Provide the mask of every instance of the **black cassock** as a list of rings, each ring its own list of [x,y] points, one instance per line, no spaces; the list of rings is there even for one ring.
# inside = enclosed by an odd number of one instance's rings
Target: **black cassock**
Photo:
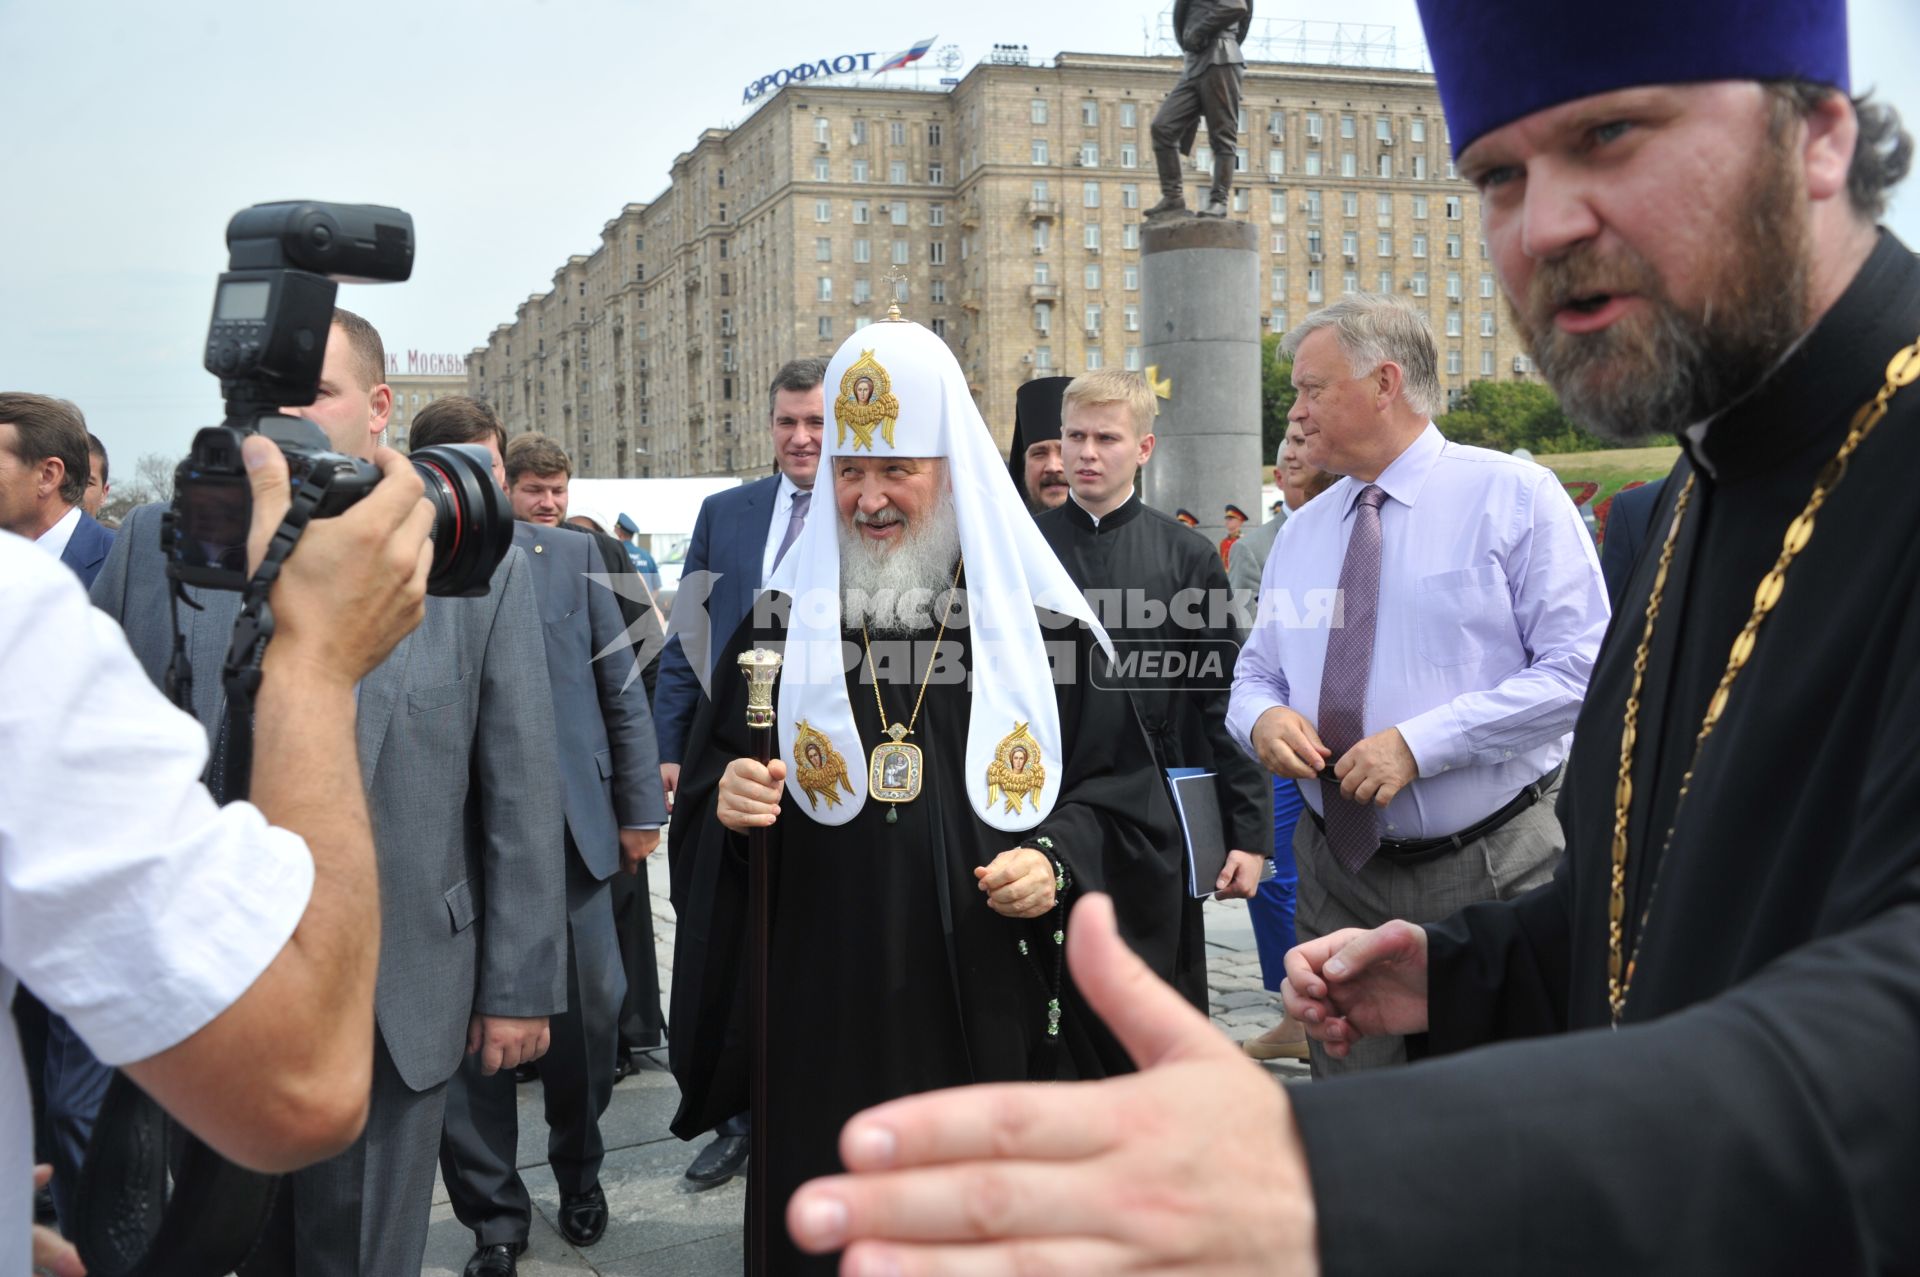
[[[1036,516],[1036,524],[1078,587],[1087,592],[1116,646],[1119,660],[1110,683],[1128,688],[1161,768],[1199,768],[1217,771],[1217,795],[1230,847],[1266,856],[1272,853],[1271,785],[1263,769],[1239,750],[1226,729],[1226,716],[1234,668],[1243,634],[1227,605],[1231,589],[1217,550],[1205,537],[1134,497],[1096,522],[1073,500]],[[1207,1010],[1205,942],[1200,900],[1190,899],[1185,909],[1176,985],[1200,1010]]]
[[[1075,675],[1057,691],[1066,759],[1058,803],[1040,826],[1020,834],[999,831],[979,820],[964,788],[983,789],[986,777],[962,775],[971,699],[966,683],[932,681],[909,742],[923,750],[924,791],[886,823],[888,805],[871,799],[845,826],[820,825],[788,794],[772,836],[776,857],[770,995],[770,1158],[756,1145],[749,1192],[772,1192],[776,1222],[800,1182],[839,1170],[837,1136],[846,1120],[865,1107],[904,1095],[966,1083],[1103,1076],[1131,1069],[1124,1052],[1080,1001],[1064,974],[1060,910],[1032,920],[1006,919],[989,909],[972,873],[1004,851],[1047,837],[1073,877],[1066,903],[1089,889],[1112,893],[1126,941],[1164,978],[1171,976],[1179,933],[1183,872],[1173,855],[1173,814],[1127,696],[1092,686],[1086,674],[1093,645],[1083,625],[1044,629]],[[785,629],[749,618],[715,664],[714,695],[697,714],[676,806],[672,868],[677,925],[671,1018],[672,1065],[684,1097],[672,1129],[690,1140],[747,1106],[749,1026],[744,970],[747,918],[746,838],[726,832],[713,816],[715,786],[729,761],[746,753],[745,684],[734,662],[748,645],[777,646]],[[874,639],[888,723],[907,722],[936,637],[931,628],[909,639]],[[847,678],[853,712],[867,750],[885,739],[864,661]],[[835,1261],[801,1257],[780,1226],[774,1243],[772,1272],[834,1271]],[[944,660],[963,669],[967,630],[953,627],[943,641]],[[1058,989],[1063,1012],[1059,1037],[1048,1036],[1048,1003]],[[850,771],[869,766],[851,741],[835,741]],[[779,723],[775,734],[790,743],[792,724]]]
[[[1716,421],[1678,464],[1593,675],[1566,775],[1561,815],[1569,846],[1556,880],[1512,902],[1479,904],[1430,929],[1431,1059],[1395,1076],[1364,1076],[1292,1092],[1311,1161],[1326,1272],[1862,1274],[1920,1272],[1920,498],[1920,385],[1904,388],[1823,509],[1701,758],[1666,855],[1660,853],[1700,723],[1761,580],[1860,406],[1883,385],[1890,356],[1920,338],[1920,266],[1890,234],[1886,236],[1838,303],[1768,382]],[[1655,634],[1644,691],[1627,882],[1628,947],[1645,930],[1621,1029],[1610,1032],[1606,988],[1610,853],[1622,718],[1655,571],[1679,489],[1690,474],[1696,483]],[[1534,1041],[1453,1055],[1483,1042],[1526,1037]]]

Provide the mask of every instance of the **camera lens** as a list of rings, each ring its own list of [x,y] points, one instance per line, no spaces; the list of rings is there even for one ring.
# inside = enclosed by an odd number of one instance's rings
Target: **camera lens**
[[[425,495],[434,508],[433,557],[428,580],[428,593],[438,596],[477,597],[486,594],[493,573],[513,543],[513,515],[505,495],[494,480],[489,452],[479,445],[433,445],[411,453],[411,461],[424,483]]]

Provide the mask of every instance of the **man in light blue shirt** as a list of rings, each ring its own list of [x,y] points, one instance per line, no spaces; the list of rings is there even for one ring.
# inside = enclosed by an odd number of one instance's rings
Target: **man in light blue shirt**
[[[1430,420],[1440,394],[1433,343],[1424,318],[1397,300],[1357,295],[1310,316],[1285,339],[1298,396],[1290,418],[1304,433],[1309,464],[1348,476],[1289,521],[1263,575],[1259,618],[1238,663],[1228,719],[1234,737],[1276,775],[1299,781],[1311,815],[1296,828],[1302,942],[1346,926],[1373,927],[1393,918],[1436,921],[1475,900],[1510,897],[1549,879],[1564,843],[1550,802],[1610,610],[1597,558],[1570,499],[1550,471],[1509,456],[1447,442]],[[1314,1043],[1315,1074],[1404,1061],[1403,1040],[1369,1037],[1338,1061]]]

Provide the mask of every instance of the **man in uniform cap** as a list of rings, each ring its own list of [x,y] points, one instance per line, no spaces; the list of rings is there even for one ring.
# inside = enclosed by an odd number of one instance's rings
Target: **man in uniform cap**
[[[1236,505],[1229,503],[1224,508],[1224,525],[1226,534],[1219,544],[1219,552],[1224,566],[1230,566],[1233,544],[1239,540],[1247,515]]]
[[[819,484],[833,504],[807,523],[762,598],[716,661],[712,691],[691,728],[675,814],[677,929],[671,1016],[683,1102],[672,1129],[690,1139],[746,1107],[746,1035],[740,1027],[748,830],[765,826],[775,860],[769,1000],[773,1063],[766,1123],[756,1114],[750,1193],[770,1193],[777,1213],[803,1179],[836,1169],[839,1126],[861,1108],[886,1098],[958,1083],[1103,1076],[1127,1067],[1124,1055],[1062,976],[1066,904],[1086,889],[1112,892],[1131,940],[1163,976],[1173,971],[1185,880],[1170,801],[1126,693],[1093,680],[1095,649],[1113,650],[1092,612],[1024,510],[948,346],[919,324],[883,321],[858,332],[828,364]],[[742,649],[783,644],[772,764],[747,757]],[[774,1239],[771,1272],[832,1272],[833,1262],[801,1256],[782,1233]]]
[[[1288,1008],[1335,1050],[1372,1033],[1420,1033],[1429,1060],[1413,1068],[1278,1091],[1123,952],[1093,900],[1074,914],[1070,962],[1146,1074],[1094,1087],[974,1091],[903,1101],[851,1123],[841,1146],[858,1175],[803,1189],[789,1219],[810,1248],[862,1239],[845,1271],[982,1271],[1023,1268],[1291,1273],[1899,1273],[1920,1264],[1920,761],[1920,507],[1910,492],[1920,441],[1920,261],[1876,222],[1912,151],[1891,111],[1849,98],[1842,0],[1763,6],[1740,0],[1626,0],[1579,22],[1517,0],[1422,0],[1423,15],[1461,173],[1482,190],[1488,250],[1539,365],[1577,421],[1611,435],[1672,430],[1683,449],[1591,680],[1564,783],[1567,853],[1554,881],[1512,901],[1478,903],[1442,923],[1330,934],[1288,955]]]
[[[616,517],[615,534],[623,546],[632,564],[633,570],[643,578],[650,592],[657,592],[660,585],[659,567],[649,551],[637,543],[638,525],[629,514],[622,512]]]
[[[1062,457],[1061,434],[1062,397],[1071,378],[1060,376],[1022,382],[1016,393],[1015,423],[1009,454],[1009,470],[1024,502],[1034,514],[1058,507],[1067,500],[1070,489]]]
[[[1180,522],[1189,527],[1198,527],[1198,518],[1185,508],[1177,508],[1174,517]]]

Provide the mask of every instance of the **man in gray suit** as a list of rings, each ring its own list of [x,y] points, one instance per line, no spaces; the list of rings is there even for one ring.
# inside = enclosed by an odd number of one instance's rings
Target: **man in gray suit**
[[[504,471],[518,521],[514,537],[530,562],[545,635],[545,671],[550,681],[564,806],[565,874],[570,933],[568,1009],[553,1019],[552,1046],[541,1062],[550,1165],[560,1194],[559,1230],[575,1246],[591,1246],[604,1234],[609,1212],[598,1178],[605,1150],[598,1123],[611,1097],[624,978],[608,882],[619,868],[633,874],[657,845],[667,816],[651,717],[618,599],[604,581],[605,565],[591,536],[561,525],[571,461],[563,449],[541,435],[521,435],[508,448]],[[513,1079],[507,1074],[484,1075],[470,1060],[451,1087],[440,1164],[456,1215],[477,1237],[466,1277],[511,1277],[528,1240],[532,1210],[527,1190],[517,1171],[518,1125]],[[493,411],[477,399],[454,397],[437,401],[415,422],[414,443],[492,437]],[[542,502],[523,501],[523,491],[538,487]]]
[[[1172,21],[1175,34],[1186,56],[1180,78],[1154,117],[1150,130],[1164,198],[1146,212],[1146,217],[1185,212],[1181,157],[1191,151],[1202,117],[1208,129],[1213,168],[1210,193],[1200,215],[1223,218],[1227,215],[1236,159],[1238,117],[1245,66],[1241,45],[1250,29],[1252,0],[1176,0]]]
[[[552,759],[553,715],[528,558],[514,548],[498,568],[486,597],[428,599],[424,622],[358,687],[358,754],[376,841],[381,907],[373,1089],[366,1132],[346,1153],[292,1177],[290,1240],[299,1277],[378,1277],[420,1269],[448,1083],[465,1053],[477,1054],[486,1070],[510,1069],[546,1050],[547,1018],[566,1007],[565,878],[560,859],[560,790]],[[93,589],[94,603],[119,620],[148,674],[161,682],[174,644],[167,579],[159,542],[160,506],[131,513]],[[318,423],[338,451],[370,458],[391,406],[379,335],[360,317],[338,309],[329,333],[318,400],[301,413]],[[221,715],[220,672],[240,596],[187,587],[194,608],[178,609],[194,676],[194,712],[215,738]]]

